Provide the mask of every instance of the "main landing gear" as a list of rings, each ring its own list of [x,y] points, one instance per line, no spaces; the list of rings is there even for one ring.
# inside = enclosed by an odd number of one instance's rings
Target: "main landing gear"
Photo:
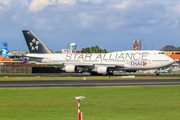
[[[104,74],[99,74],[96,72],[91,72],[91,76],[95,76],[102,75]],[[109,72],[111,73],[105,74],[106,75],[113,75],[113,72]]]

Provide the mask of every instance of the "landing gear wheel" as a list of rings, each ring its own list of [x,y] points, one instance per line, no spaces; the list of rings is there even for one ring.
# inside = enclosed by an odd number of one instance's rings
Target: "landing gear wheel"
[[[91,76],[96,76],[98,74],[95,72],[91,72]]]
[[[109,74],[105,74],[108,75],[113,75],[113,73],[107,73]]]
[[[113,73],[110,73],[110,75],[113,75]]]
[[[156,75],[159,75],[159,73],[156,73]]]

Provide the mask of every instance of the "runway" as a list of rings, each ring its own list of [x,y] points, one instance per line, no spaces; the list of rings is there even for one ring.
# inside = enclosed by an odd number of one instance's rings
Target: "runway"
[[[0,81],[0,87],[78,87],[95,86],[136,86],[153,85],[180,85],[180,79],[148,79],[134,80],[130,79],[128,80],[58,80],[40,81]]]
[[[7,76],[12,77],[34,77],[38,76],[45,77],[70,77],[68,76],[73,77],[91,77],[91,75],[89,74],[82,74],[84,73],[78,74],[66,74],[60,73],[62,74],[56,74],[58,75],[52,74],[45,75],[41,74],[37,75],[39,74],[35,75],[0,75],[0,78],[3,77]],[[133,76],[140,77],[144,76],[153,77],[176,77],[179,75],[135,75]],[[117,74],[112,76],[118,76],[116,77],[121,76],[128,76],[126,75],[121,74]],[[99,75],[102,76],[107,76],[105,75]]]

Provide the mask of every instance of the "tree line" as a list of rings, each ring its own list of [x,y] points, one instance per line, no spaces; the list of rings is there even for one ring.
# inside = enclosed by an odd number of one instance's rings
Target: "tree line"
[[[107,50],[105,49],[101,49],[96,45],[97,46],[93,46],[84,48],[83,47],[81,51],[86,51],[88,53],[107,53]]]
[[[81,51],[86,51],[88,53],[108,53],[106,49],[101,49],[96,45],[97,46],[93,46],[84,48],[83,47]],[[56,53],[61,53],[61,51],[56,51]],[[177,47],[179,50],[180,52],[180,47]]]

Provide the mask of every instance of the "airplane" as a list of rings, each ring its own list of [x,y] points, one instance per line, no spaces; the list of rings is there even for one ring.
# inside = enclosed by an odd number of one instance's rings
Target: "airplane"
[[[67,72],[78,72],[81,70],[88,70],[91,74],[92,75],[113,75],[114,70],[115,71],[119,71],[121,70],[129,72],[134,72],[138,70],[142,70],[157,69],[168,66],[170,66],[175,61],[173,59],[166,55],[161,51],[155,50],[139,50],[121,51],[106,53],[65,53],[67,54],[54,53],[39,39],[29,30],[25,30],[21,31],[23,32],[28,48],[30,52],[24,55],[25,57],[29,57],[31,60],[39,62],[35,64],[39,64],[61,65],[65,66],[61,69]],[[160,74],[157,70],[156,75]]]

